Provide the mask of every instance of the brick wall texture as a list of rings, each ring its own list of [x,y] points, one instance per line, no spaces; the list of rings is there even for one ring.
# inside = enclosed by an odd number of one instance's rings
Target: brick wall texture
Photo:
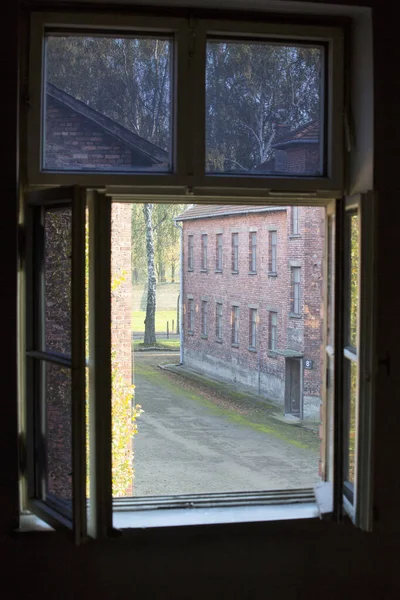
[[[237,381],[258,389],[266,396],[283,404],[285,399],[286,357],[269,351],[270,311],[277,312],[277,350],[282,351],[294,351],[313,361],[313,368],[309,370],[301,368],[303,416],[319,422],[322,373],[323,291],[324,209],[317,207],[299,207],[299,235],[291,235],[291,206],[263,213],[207,218],[183,221],[184,299],[184,359],[185,363],[232,381]],[[291,270],[292,266],[300,268],[300,315],[291,314]],[[269,253],[270,233],[273,229],[277,234],[277,263],[276,274],[269,273]],[[231,343],[231,310],[234,305],[239,306],[239,339],[237,348]],[[254,230],[257,235],[256,273],[249,273],[249,235]],[[249,348],[250,308],[257,309],[257,348]],[[239,234],[239,273],[232,273],[232,233]],[[216,272],[216,235],[221,233],[223,241],[223,272]],[[207,271],[201,269],[201,237],[208,234]],[[208,301],[208,331],[205,339],[201,329],[201,304]],[[222,340],[216,339],[216,303],[222,303]],[[188,270],[188,235],[194,235],[194,270]],[[194,302],[195,314],[193,331],[188,331],[188,302],[191,298]]]

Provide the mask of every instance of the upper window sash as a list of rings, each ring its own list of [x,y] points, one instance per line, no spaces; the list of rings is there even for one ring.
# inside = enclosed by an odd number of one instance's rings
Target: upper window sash
[[[34,13],[31,19],[31,42],[29,62],[29,99],[30,103],[28,125],[28,184],[55,185],[74,183],[97,186],[130,186],[156,190],[166,195],[173,187],[176,194],[196,189],[198,193],[212,188],[223,193],[223,189],[234,187],[241,190],[242,195],[252,196],[255,190],[278,192],[329,193],[336,197],[343,188],[343,95],[344,86],[343,63],[343,30],[339,27],[263,22],[243,22],[208,20],[193,21],[185,18],[120,17],[113,15]],[[125,36],[171,36],[173,48],[171,54],[171,156],[172,172],[106,172],[41,170],[43,135],[42,131],[44,90],[44,38],[46,31],[74,34]],[[293,47],[316,47],[325,49],[323,63],[324,81],[320,93],[321,117],[322,121],[320,143],[324,150],[323,168],[319,176],[299,176],[294,173],[243,174],[243,169],[233,173],[209,173],[206,168],[206,73],[207,43],[210,39],[224,42],[233,40],[245,43],[268,43]]]

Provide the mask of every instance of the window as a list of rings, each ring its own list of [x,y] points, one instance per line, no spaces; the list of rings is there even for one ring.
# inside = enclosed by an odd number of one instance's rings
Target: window
[[[239,269],[238,259],[239,251],[239,234],[237,233],[232,233],[232,272],[234,273],[238,273]]]
[[[206,271],[208,267],[208,259],[207,255],[208,247],[208,235],[206,234],[202,234],[201,237],[201,263],[202,267],[201,267],[203,271]]]
[[[34,486],[28,497],[46,503],[76,525],[76,538],[84,537],[86,506],[94,519],[90,533],[94,537],[112,529],[112,506],[146,507],[145,495],[162,496],[166,504],[194,505],[181,499],[187,489],[163,488],[166,480],[180,486],[182,478],[166,477],[156,458],[166,454],[167,436],[137,437],[134,456],[156,457],[152,488],[146,490],[138,467],[135,478],[114,480],[115,447],[123,461],[132,451],[132,444],[114,444],[125,424],[133,436],[140,411],[135,405],[133,419],[116,426],[110,410],[119,401],[130,416],[135,396],[147,388],[144,380],[132,390],[131,366],[116,370],[114,342],[122,336],[128,345],[121,354],[131,359],[131,345],[139,346],[132,325],[131,306],[120,308],[131,278],[115,266],[121,251],[131,256],[131,248],[123,243],[123,232],[113,229],[113,220],[123,204],[127,210],[122,223],[132,223],[129,203],[145,199],[147,208],[134,214],[150,213],[160,203],[174,207],[183,199],[193,202],[166,221],[172,241],[165,252],[158,252],[166,232],[162,218],[137,228],[138,235],[153,226],[156,251],[147,253],[146,243],[137,244],[142,255],[133,268],[150,274],[139,292],[135,312],[141,313],[156,301],[155,280],[164,283],[168,269],[172,281],[177,259],[185,253],[177,240],[186,240],[185,220],[229,218],[224,230],[232,233],[232,272],[239,273],[239,231],[249,231],[249,224],[236,226],[237,214],[254,217],[264,202],[263,215],[275,207],[287,214],[289,197],[300,203],[309,197],[312,208],[326,207],[343,192],[343,33],[339,27],[272,22],[250,23],[177,19],[121,19],[118,15],[86,21],[77,16],[33,14],[32,22],[28,167],[28,186],[45,187],[30,204],[36,227],[30,241],[35,249],[30,299],[34,299],[28,332],[27,373],[36,386],[29,386],[32,406]],[[265,363],[273,335],[273,316],[270,325],[271,340],[257,333],[257,309],[250,309],[249,346],[265,351],[256,374],[249,372],[249,365],[258,363],[243,347],[223,356],[225,348],[184,334],[192,331],[198,314],[201,336],[208,336],[208,302],[216,303],[215,290],[198,289],[199,303],[187,296],[187,330],[177,334],[176,327],[185,318],[184,301],[186,290],[182,280],[181,294],[170,302],[167,316],[152,313],[132,320],[142,329],[155,328],[145,345],[162,344],[172,333],[193,345],[179,349],[183,361],[197,360],[197,368],[233,369],[235,378],[248,378],[268,398]],[[71,354],[56,335],[50,337],[45,315],[47,275],[43,256],[46,212],[71,208]],[[320,364],[303,376],[300,366],[302,330],[295,319],[281,328],[283,359],[273,363],[293,363],[284,384],[269,387],[280,391],[291,379],[299,391],[315,374],[325,386]],[[359,415],[358,396],[363,384],[358,373],[364,373],[361,354],[355,385],[352,365],[340,384],[347,385],[349,426],[347,478],[357,481],[360,465],[350,466],[365,438],[356,431],[354,453],[349,440]],[[299,315],[310,281],[305,281],[300,299],[300,268],[291,268],[291,286],[285,277],[285,311],[290,302],[293,315]],[[242,285],[224,303],[231,308],[231,345],[239,345],[239,306],[251,306]],[[89,407],[90,473],[90,503],[86,498],[85,473],[86,468],[85,363],[89,363]],[[66,462],[60,461],[52,420],[55,408],[65,401],[65,426],[62,431]],[[89,286],[85,282],[85,191],[89,188]],[[194,236],[188,238],[187,268],[181,271],[183,279],[194,266]],[[222,501],[243,504],[245,490],[233,485],[232,495]],[[208,268],[207,238],[201,237],[201,266]],[[203,489],[191,488],[197,495],[195,502],[210,502]],[[87,286],[90,306],[88,328],[83,313]],[[252,239],[249,266],[256,268],[256,245]],[[301,487],[309,488],[315,480],[315,460],[306,482]],[[60,121],[60,110],[76,115],[75,121]],[[189,34],[196,39],[195,61],[191,59],[192,45],[187,43]],[[179,360],[168,356],[163,366],[175,367]],[[295,235],[300,230],[298,219],[287,228]],[[135,97],[125,98],[133,78]],[[131,362],[140,363],[149,353],[141,352]],[[277,92],[259,103],[267,88]],[[212,473],[218,479],[219,461],[214,460]],[[212,277],[202,277],[202,284],[213,284]],[[138,379],[147,375],[145,367],[136,373]],[[216,335],[221,316],[216,306]],[[62,289],[57,300],[64,301],[68,294]],[[342,243],[343,228],[340,222],[337,235]],[[232,198],[232,207],[223,204],[223,198]],[[272,294],[260,285],[256,293]],[[223,230],[220,221],[211,231]],[[215,347],[221,356],[208,355]],[[278,281],[266,279],[272,289]],[[89,332],[87,357],[85,329]],[[186,470],[199,473],[199,465]],[[124,82],[126,62],[130,70]],[[44,449],[34,445],[43,439]],[[115,103],[122,101],[123,114]],[[265,476],[257,490],[264,489]],[[68,279],[67,259],[63,268]],[[203,203],[210,196],[210,208]],[[262,122],[261,131],[253,129]]]
[[[291,234],[294,235],[298,235],[299,233],[299,207],[297,206],[292,206],[291,211]]]
[[[208,302],[206,301],[202,301],[201,306],[201,318],[202,328],[201,332],[202,336],[207,337],[208,333]]]
[[[225,188],[244,187],[263,187],[266,177],[275,190],[294,191],[336,190],[343,188],[343,166],[341,156],[343,133],[341,118],[343,111],[343,32],[340,27],[287,23],[280,29],[274,22],[229,24],[225,21],[163,17],[135,16],[127,20],[125,16],[110,15],[94,20],[87,15],[77,15],[75,24],[63,14],[33,14],[31,31],[29,149],[28,181],[30,185],[49,184],[75,184],[94,185],[149,185],[159,191],[161,186],[193,188],[193,175],[197,186]],[[191,49],[186,40],[191,36],[196,39],[196,61],[189,60]],[[193,85],[187,86],[188,76]]]
[[[269,342],[268,346],[270,351],[275,352],[277,349],[277,312],[271,311],[269,311]]]
[[[193,270],[194,268],[194,236],[189,234],[188,239],[188,270]]]
[[[250,232],[249,235],[249,272],[252,273],[256,273],[257,253],[257,233],[255,232]]]
[[[222,341],[222,303],[216,303],[216,337],[218,341]]]
[[[252,349],[256,349],[257,345],[257,309],[250,309],[249,312],[249,347]]]
[[[346,330],[344,356],[344,382],[344,418],[345,422],[344,441],[344,492],[349,501],[354,502],[354,489],[356,470],[356,430],[357,408],[358,364],[358,329],[359,307],[359,262],[360,246],[359,231],[360,227],[358,211],[349,210],[346,214],[346,225],[348,238],[347,261],[345,266],[346,278],[346,321],[345,326]]]
[[[187,302],[188,310],[188,331],[193,333],[194,329],[194,318],[195,314],[194,301],[191,297]]]
[[[111,173],[120,172],[160,173],[173,171],[172,91],[174,86],[172,65],[173,61],[173,39],[169,36],[146,36],[67,34],[61,35],[50,33],[45,33],[45,78],[43,147],[42,166],[43,171],[107,172]],[[69,70],[66,65],[75,65]]]
[[[300,267],[292,267],[291,270],[291,313],[295,315],[300,315],[301,312],[300,307]]]
[[[207,40],[206,57],[206,168],[208,172],[251,176],[286,173],[317,176],[323,174],[323,148],[321,143],[324,118],[321,101],[323,92],[325,51],[324,47],[316,44],[302,45],[257,40],[251,41],[215,38]],[[313,140],[314,153],[299,157],[302,151],[300,143],[306,139]],[[272,139],[272,152],[259,143],[261,130],[262,139]],[[274,121],[267,116],[272,112],[276,115]],[[305,77],[308,84],[304,88]]]
[[[277,272],[277,231],[269,231],[269,274],[276,274]]]
[[[231,313],[231,328],[232,335],[231,337],[233,346],[234,345],[238,345],[239,341],[239,307],[237,306],[232,306]]]
[[[222,262],[223,254],[223,245],[222,247],[223,240],[221,232],[220,234],[216,234],[216,271],[222,271],[222,267],[223,261]]]

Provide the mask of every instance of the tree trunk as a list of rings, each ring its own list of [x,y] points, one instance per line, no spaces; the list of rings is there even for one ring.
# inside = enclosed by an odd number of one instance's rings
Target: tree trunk
[[[147,259],[148,281],[147,303],[146,310],[144,344],[152,344],[156,342],[155,325],[156,301],[156,279],[154,253],[154,236],[152,220],[153,204],[144,204],[143,208],[146,231],[146,245]]]

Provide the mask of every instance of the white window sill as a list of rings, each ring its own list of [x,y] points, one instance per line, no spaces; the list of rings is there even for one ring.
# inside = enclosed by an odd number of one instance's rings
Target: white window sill
[[[308,502],[296,504],[285,504],[269,506],[256,506],[186,509],[188,508],[124,511],[113,511],[113,527],[117,529],[140,529],[166,527],[210,525],[225,524],[234,524],[258,522],[320,518],[316,502]]]

